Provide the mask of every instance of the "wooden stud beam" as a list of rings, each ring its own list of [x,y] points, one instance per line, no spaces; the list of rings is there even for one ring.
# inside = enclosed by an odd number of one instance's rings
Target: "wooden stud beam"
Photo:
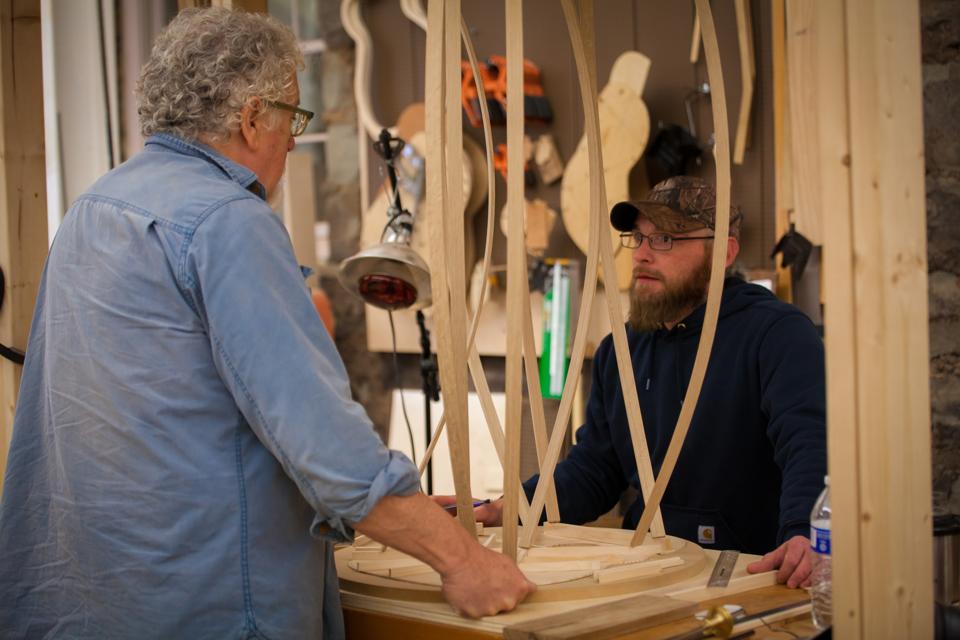
[[[828,369],[828,446],[832,493],[835,568],[833,574],[835,634],[845,638],[933,638],[929,364],[925,204],[919,4],[893,0],[845,0],[842,15],[829,3],[817,3],[816,27],[823,42],[817,48],[825,89],[818,92],[824,184],[823,202],[830,202],[831,216],[824,216],[827,363]],[[837,109],[846,95],[846,110]]]
[[[48,243],[46,200],[40,16],[40,0],[19,0],[0,4],[0,74],[2,81],[0,144],[0,265],[3,269],[6,282],[6,293],[0,316],[0,343],[25,350]],[[0,359],[0,488],[1,492],[22,368],[6,359]]]

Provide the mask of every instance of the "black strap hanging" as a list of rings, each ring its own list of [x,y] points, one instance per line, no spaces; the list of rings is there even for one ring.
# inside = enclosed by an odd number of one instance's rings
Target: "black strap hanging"
[[[25,356],[24,352],[18,350],[7,346],[0,343],[0,356],[17,364],[23,365],[25,360]],[[0,268],[0,310],[2,310],[5,292],[5,280],[2,268]]]

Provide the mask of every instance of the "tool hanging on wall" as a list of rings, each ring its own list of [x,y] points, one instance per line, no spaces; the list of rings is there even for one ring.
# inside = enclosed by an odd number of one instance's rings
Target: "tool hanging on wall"
[[[2,344],[0,344],[0,356],[15,363],[16,364],[23,365],[25,360],[25,356],[24,352]],[[2,268],[0,268],[0,310],[2,310],[5,293],[5,279]]]
[[[543,256],[549,244],[549,237],[555,225],[558,215],[541,197],[530,200],[524,196],[523,208],[524,236],[524,242],[527,253],[533,256]],[[531,166],[534,149],[534,145],[527,136],[524,136],[523,146],[524,156],[524,187],[532,187],[536,182],[536,175]],[[499,143],[494,156],[494,165],[506,181],[507,177],[507,146]],[[501,209],[500,222],[500,229],[504,236],[509,237],[508,230],[507,204]]]
[[[697,138],[697,129],[693,109],[695,103],[710,95],[710,85],[705,82],[697,86],[684,97],[684,108],[687,119],[687,128],[674,124],[658,123],[658,131],[646,154],[648,174],[651,183],[657,183],[672,176],[689,174],[691,162],[700,167],[704,147]],[[712,138],[708,146],[713,145]]]
[[[542,354],[539,362],[540,380],[543,398],[560,400],[569,364],[569,344],[571,312],[572,271],[576,267],[567,259],[549,259],[544,262],[550,268],[544,284]]]
[[[478,128],[482,126],[481,110],[479,103],[479,93],[471,65],[468,61],[462,61],[462,99],[463,107],[471,125]],[[485,95],[491,124],[502,125],[506,123],[506,116],[504,108],[497,100],[493,94],[496,89],[497,81],[485,63],[477,63],[478,70]]]
[[[507,177],[507,145],[502,143],[496,145],[494,157],[494,167],[506,181]],[[523,170],[524,170],[524,184],[527,188],[536,185],[536,176],[529,163],[525,158]]]
[[[533,159],[543,184],[548,185],[554,183],[562,177],[564,170],[564,165],[552,135],[546,133],[538,137],[534,145]]]
[[[795,224],[791,222],[788,231],[777,242],[771,254],[771,260],[778,254],[782,254],[781,263],[784,267],[791,267],[792,280],[796,282],[801,278],[814,245],[804,236],[796,230]]]
[[[553,119],[553,113],[541,82],[540,68],[525,58],[523,66],[524,119],[528,122],[550,123]],[[494,55],[488,59],[488,69],[495,82],[493,94],[497,101],[506,109],[507,101],[507,86],[506,57]]]
[[[693,164],[699,165],[703,150],[698,140],[691,134],[689,130],[679,125],[660,123],[658,131],[647,153],[647,164],[648,174],[651,182],[656,183],[673,176],[686,175]]]

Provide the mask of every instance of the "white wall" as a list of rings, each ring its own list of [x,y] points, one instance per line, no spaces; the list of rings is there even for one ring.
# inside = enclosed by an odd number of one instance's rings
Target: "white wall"
[[[110,168],[119,153],[118,117],[115,107],[116,103],[115,14],[112,1],[102,3],[103,28],[108,46],[101,48],[101,31],[98,9],[99,0],[41,0],[41,21],[43,33],[45,123],[48,176],[47,180],[50,236],[51,240],[64,212],[73,200]],[[108,118],[108,99],[114,105],[113,114]],[[104,69],[104,51],[108,70]],[[108,98],[106,86],[112,87]],[[113,144],[111,149],[111,128]]]

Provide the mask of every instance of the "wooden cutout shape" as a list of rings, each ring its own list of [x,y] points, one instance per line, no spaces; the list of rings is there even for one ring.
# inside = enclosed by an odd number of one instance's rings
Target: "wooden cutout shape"
[[[650,125],[648,111],[642,99],[642,94],[649,72],[650,60],[640,52],[628,51],[619,56],[612,67],[608,83],[599,96],[599,112],[607,202],[614,203],[629,199],[629,173],[642,155],[648,141]],[[587,182],[582,179],[588,168],[588,154],[585,134],[567,164],[561,187],[561,210],[565,228],[573,241],[585,254],[587,249],[589,195]],[[620,246],[619,232],[607,226],[617,262],[617,288],[627,289],[632,281],[632,252]]]
[[[552,184],[561,178],[564,172],[564,165],[552,135],[547,133],[540,136],[535,143],[534,154],[534,161],[543,184],[548,185]]]

